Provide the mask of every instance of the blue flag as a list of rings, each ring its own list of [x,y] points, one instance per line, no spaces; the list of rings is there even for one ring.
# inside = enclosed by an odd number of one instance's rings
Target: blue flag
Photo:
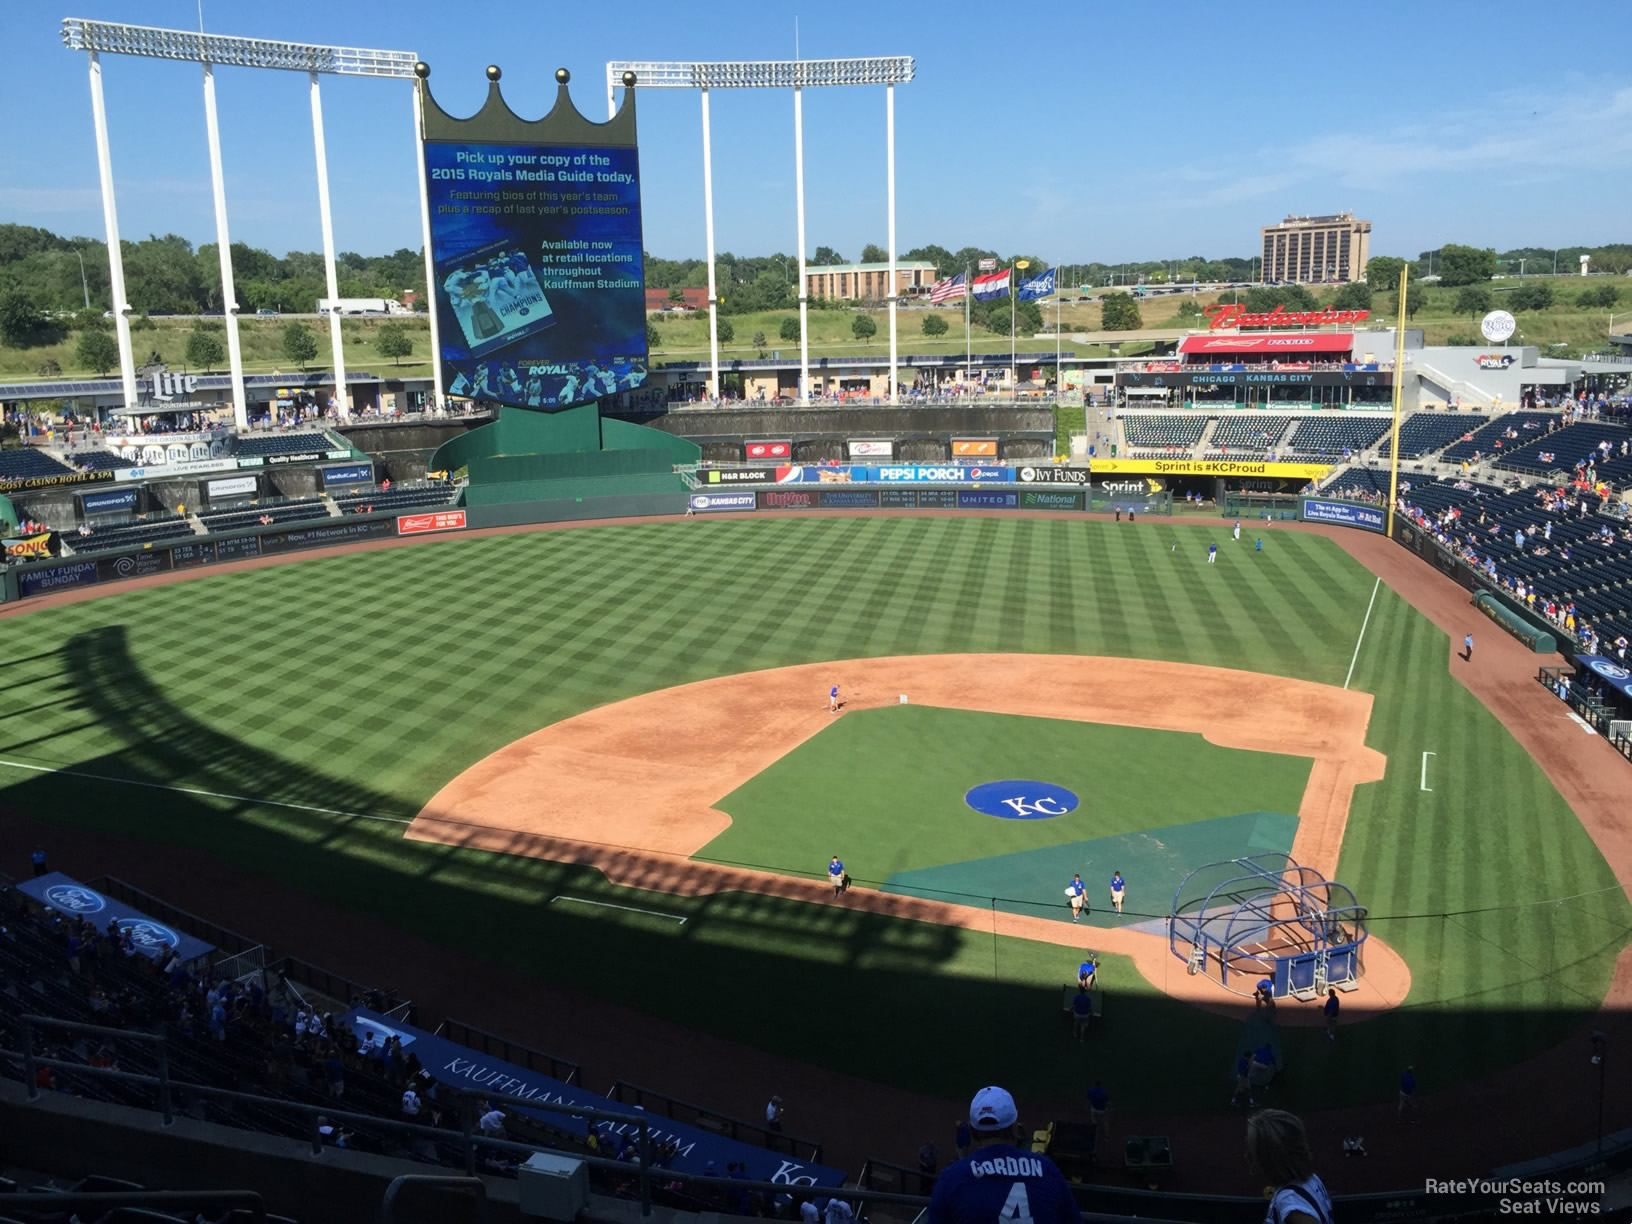
[[[1055,269],[1051,268],[1044,273],[1021,284],[1018,293],[1019,300],[1032,300],[1051,295],[1055,292]]]

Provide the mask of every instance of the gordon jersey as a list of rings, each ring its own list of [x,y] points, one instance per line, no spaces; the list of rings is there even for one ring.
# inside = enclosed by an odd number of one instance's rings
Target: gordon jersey
[[[1007,1145],[992,1145],[980,1149],[975,1155],[949,1166],[936,1180],[925,1224],[1081,1224],[1081,1216],[1064,1175],[1050,1159]]]

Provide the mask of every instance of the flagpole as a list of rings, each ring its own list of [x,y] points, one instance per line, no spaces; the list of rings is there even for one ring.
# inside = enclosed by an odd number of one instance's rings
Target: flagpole
[[[966,357],[965,380],[965,389],[972,392],[971,384],[972,374],[971,306],[972,300],[972,268],[967,264],[964,277],[965,295]]]
[[[1030,261],[1021,259],[1012,263],[1008,276],[1008,290],[1011,301],[1011,393],[1016,402],[1018,398],[1018,374],[1016,332],[1017,303],[1019,284],[1015,274],[1017,270],[1022,273],[1030,267]]]
[[[1061,367],[1061,342],[1060,338],[1061,318],[1060,312],[1061,292],[1058,273],[1056,270],[1054,285],[1054,290],[1056,301],[1056,322],[1055,326],[1056,340],[1056,385],[1055,404],[1059,405],[1063,384],[1063,373]]]

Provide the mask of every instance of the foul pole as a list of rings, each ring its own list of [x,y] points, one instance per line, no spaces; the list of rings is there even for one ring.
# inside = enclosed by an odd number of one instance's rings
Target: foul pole
[[[1398,307],[1396,331],[1396,346],[1393,381],[1390,471],[1389,492],[1385,532],[1389,538],[1393,538],[1395,508],[1397,496],[1399,465],[1399,438],[1401,419],[1407,293],[1409,266],[1405,264],[1401,271],[1398,295]]]

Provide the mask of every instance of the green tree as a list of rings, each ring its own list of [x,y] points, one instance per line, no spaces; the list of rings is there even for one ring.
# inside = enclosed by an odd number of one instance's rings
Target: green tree
[[[871,316],[864,313],[857,313],[852,317],[851,330],[854,337],[865,342],[876,334],[877,326]]]
[[[189,334],[185,350],[185,360],[189,367],[208,371],[217,368],[223,360],[224,350],[221,341],[213,332],[196,328]]]
[[[1467,334],[1452,334],[1447,337],[1445,343],[1451,347],[1475,347],[1482,343],[1481,339],[1475,336]]]
[[[863,247],[860,257],[859,263],[888,263],[888,254],[885,249],[875,244],[869,243]]]
[[[414,349],[413,338],[402,324],[389,323],[381,326],[375,338],[375,345],[383,356],[391,357],[395,364],[401,365],[401,358],[412,354]]]
[[[1620,291],[1616,286],[1606,283],[1583,290],[1577,297],[1577,303],[1584,308],[1599,308],[1606,309],[1614,307],[1620,301]]]
[[[662,336],[655,324],[648,322],[646,326],[646,339],[649,350],[658,350],[662,344]]]
[[[294,322],[284,326],[281,338],[281,346],[283,354],[303,370],[309,362],[316,358],[319,348],[317,340],[311,329],[300,323]]]
[[[1375,291],[1397,291],[1401,273],[1406,263],[1405,259],[1389,256],[1374,256],[1368,261],[1365,271],[1366,283]]]
[[[1455,244],[1447,244],[1440,249],[1435,267],[1442,285],[1449,287],[1457,287],[1482,283],[1492,279],[1496,271],[1496,255],[1494,250]]]
[[[1335,309],[1344,310],[1369,310],[1372,305],[1373,292],[1371,286],[1366,282],[1353,282],[1340,287],[1333,297],[1332,304]]]
[[[734,327],[729,318],[719,317],[717,321],[717,336],[720,344],[730,344],[734,339]]]
[[[143,312],[134,316],[130,321],[131,332],[155,331],[157,326],[147,313]]]
[[[1492,297],[1489,290],[1480,285],[1466,285],[1457,292],[1453,307],[1454,313],[1477,318],[1492,310]]]
[[[0,294],[0,341],[15,347],[26,347],[34,343],[45,327],[45,317],[26,294],[19,290],[14,289]]]
[[[1176,310],[1173,318],[1173,322],[1183,322],[1199,320],[1203,317],[1203,312],[1199,303],[1193,298],[1187,297],[1181,302]]]
[[[923,318],[921,326],[922,333],[926,336],[940,336],[946,334],[948,330],[947,320],[938,313],[927,313]]]
[[[830,247],[824,246],[818,246],[810,264],[818,266],[829,266],[842,265],[848,262],[843,256]]]
[[[787,316],[782,319],[779,326],[779,338],[785,341],[797,342],[800,338],[800,326],[798,318],[794,316]]]
[[[1101,329],[1107,331],[1126,331],[1139,330],[1143,325],[1142,316],[1137,303],[1128,293],[1118,291],[1106,294],[1101,301],[1102,312]]]
[[[1419,279],[1414,278],[1407,281],[1405,312],[1408,319],[1414,319],[1417,313],[1427,304],[1428,296],[1428,287]]]
[[[1288,311],[1310,311],[1316,309],[1318,305],[1313,295],[1306,287],[1296,284],[1284,284],[1277,286],[1261,286],[1250,289],[1245,298],[1246,309],[1252,313],[1269,313],[1279,306]]]
[[[47,358],[37,369],[37,375],[42,378],[55,378],[61,376],[62,370],[59,362],[52,358]]]
[[[1551,284],[1542,283],[1523,285],[1512,293],[1509,299],[1512,309],[1525,312],[1538,312],[1547,310],[1554,305],[1555,295]]]
[[[757,330],[753,335],[751,342],[752,346],[757,349],[764,349],[767,343],[767,338],[766,333],[762,330]]]
[[[82,332],[76,347],[76,357],[81,366],[100,375],[105,375],[119,363],[118,345],[113,336],[103,331],[94,330]]]
[[[685,300],[685,295],[683,287],[674,287],[669,290],[668,295],[668,302],[676,304],[683,304]]]

